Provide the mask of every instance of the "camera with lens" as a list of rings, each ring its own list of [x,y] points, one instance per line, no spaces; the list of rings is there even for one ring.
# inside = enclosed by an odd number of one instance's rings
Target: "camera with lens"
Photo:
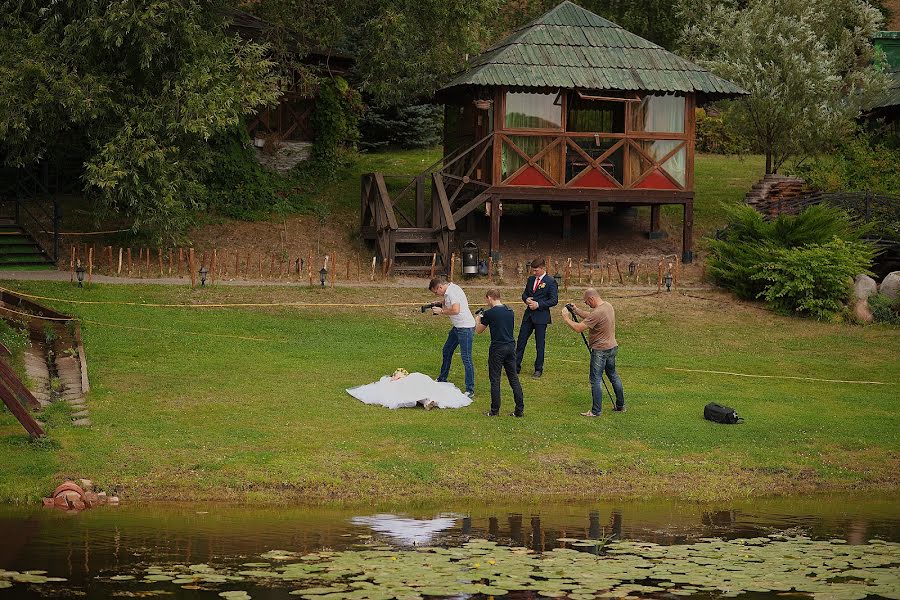
[[[419,311],[423,314],[429,311],[434,308],[443,306],[443,301],[437,301],[421,306]]]
[[[573,317],[577,319],[577,316],[575,312],[575,308],[574,304],[570,303],[566,303],[565,307],[570,313]]]
[[[482,307],[475,311],[474,316],[476,316],[476,317],[484,314],[485,313],[485,309],[486,308]]]

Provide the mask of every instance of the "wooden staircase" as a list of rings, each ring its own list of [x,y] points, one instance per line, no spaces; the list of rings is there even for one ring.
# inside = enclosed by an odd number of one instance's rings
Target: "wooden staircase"
[[[19,225],[9,222],[0,222],[0,268],[7,267],[46,267],[54,264],[52,258],[29,232]]]
[[[407,177],[410,182],[392,197],[382,173],[368,173],[361,177],[361,233],[364,240],[373,241],[384,270],[390,273],[410,274],[443,273],[448,269],[454,248],[456,223],[490,199],[489,185],[474,177],[476,169],[484,164],[485,155],[491,148],[493,135],[489,135],[470,147],[444,157],[417,175]],[[413,202],[415,212],[411,215],[399,206],[404,200]],[[430,195],[426,196],[426,182],[430,183]]]

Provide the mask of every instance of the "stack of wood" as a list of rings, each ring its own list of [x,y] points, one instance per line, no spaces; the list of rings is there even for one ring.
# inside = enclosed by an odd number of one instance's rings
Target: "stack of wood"
[[[745,197],[745,202],[761,213],[767,218],[774,218],[781,214],[796,214],[809,204],[808,199],[811,191],[803,178],[786,176],[777,174],[767,174],[751,188]]]

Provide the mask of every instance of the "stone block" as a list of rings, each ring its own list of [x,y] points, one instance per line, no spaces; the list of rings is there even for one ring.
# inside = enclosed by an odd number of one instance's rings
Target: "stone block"
[[[887,296],[892,299],[896,299],[900,290],[900,271],[894,271],[885,276],[878,288],[878,292]]]

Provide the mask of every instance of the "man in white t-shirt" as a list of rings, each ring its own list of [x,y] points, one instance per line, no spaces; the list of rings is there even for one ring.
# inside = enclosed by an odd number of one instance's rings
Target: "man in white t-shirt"
[[[476,322],[469,308],[467,297],[461,287],[453,283],[449,283],[444,277],[438,277],[431,280],[429,284],[429,290],[436,295],[443,297],[443,305],[432,309],[434,315],[447,315],[451,322],[452,327],[443,348],[443,360],[441,370],[437,380],[442,382],[447,381],[454,351],[459,346],[465,373],[465,394],[470,397],[474,396],[475,377],[474,366],[472,358],[472,346]]]

